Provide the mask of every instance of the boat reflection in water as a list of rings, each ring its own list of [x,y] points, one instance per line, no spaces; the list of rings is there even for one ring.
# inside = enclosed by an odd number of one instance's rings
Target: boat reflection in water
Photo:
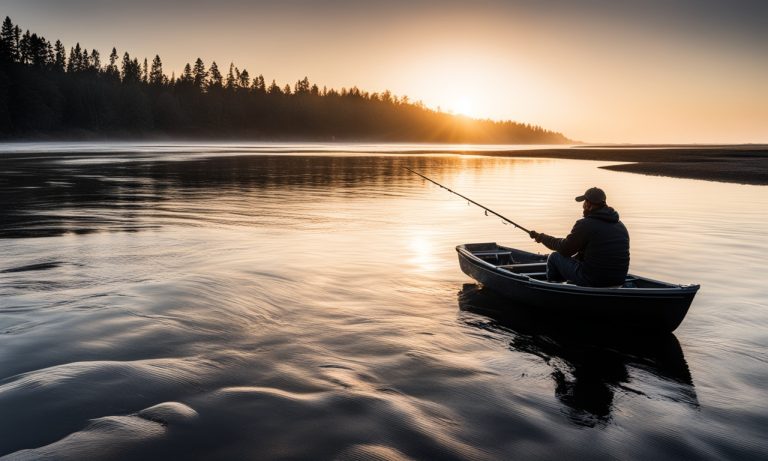
[[[508,300],[476,284],[465,284],[458,297],[462,321],[467,325],[510,337],[509,348],[514,351],[539,357],[552,368],[551,376],[555,384],[555,396],[563,405],[570,420],[577,425],[588,426],[602,425],[610,421],[617,404],[616,393],[644,396],[650,399],[678,402],[694,408],[699,406],[691,375],[678,340],[672,333],[652,336],[612,335],[603,331],[589,331],[580,326],[578,331],[568,331],[568,325],[558,324],[551,318],[539,318],[528,309],[511,309]]]

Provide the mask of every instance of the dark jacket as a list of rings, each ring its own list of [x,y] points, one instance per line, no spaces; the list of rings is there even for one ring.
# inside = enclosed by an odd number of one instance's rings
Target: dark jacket
[[[619,219],[619,214],[613,208],[606,206],[589,213],[575,223],[569,235],[564,238],[557,238],[541,233],[538,240],[548,248],[569,257],[577,254],[576,258],[582,261],[582,275],[589,281],[591,286],[606,286],[622,284],[627,274],[630,260],[628,231],[624,225]]]

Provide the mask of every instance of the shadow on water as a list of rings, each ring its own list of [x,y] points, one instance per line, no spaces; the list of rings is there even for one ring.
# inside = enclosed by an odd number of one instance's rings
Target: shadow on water
[[[551,375],[555,385],[555,396],[564,407],[569,418],[576,425],[592,427],[608,423],[617,405],[617,394],[639,395],[654,400],[663,400],[682,403],[696,409],[700,407],[689,369],[677,338],[671,333],[653,336],[612,335],[608,332],[580,328],[576,331],[564,324],[536,316],[526,309],[510,309],[508,300],[475,284],[465,284],[458,296],[459,307],[462,313],[461,320],[469,326],[509,337],[509,348],[513,351],[537,356],[552,368]]]

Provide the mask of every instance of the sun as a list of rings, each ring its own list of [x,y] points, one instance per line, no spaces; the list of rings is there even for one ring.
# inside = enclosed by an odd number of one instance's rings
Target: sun
[[[462,115],[472,117],[476,116],[476,110],[475,105],[472,99],[465,96],[461,96],[451,103],[450,110],[458,115]]]

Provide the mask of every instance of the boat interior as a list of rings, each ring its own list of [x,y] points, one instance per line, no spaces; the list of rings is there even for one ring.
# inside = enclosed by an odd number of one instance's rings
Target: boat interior
[[[472,254],[481,259],[492,264],[498,268],[517,274],[524,275],[532,279],[543,281],[547,281],[546,270],[546,256],[529,253],[516,250],[509,250],[497,247],[490,249],[470,250]],[[670,284],[628,274],[623,284],[614,288],[670,288]],[[567,285],[571,282],[563,282]]]

